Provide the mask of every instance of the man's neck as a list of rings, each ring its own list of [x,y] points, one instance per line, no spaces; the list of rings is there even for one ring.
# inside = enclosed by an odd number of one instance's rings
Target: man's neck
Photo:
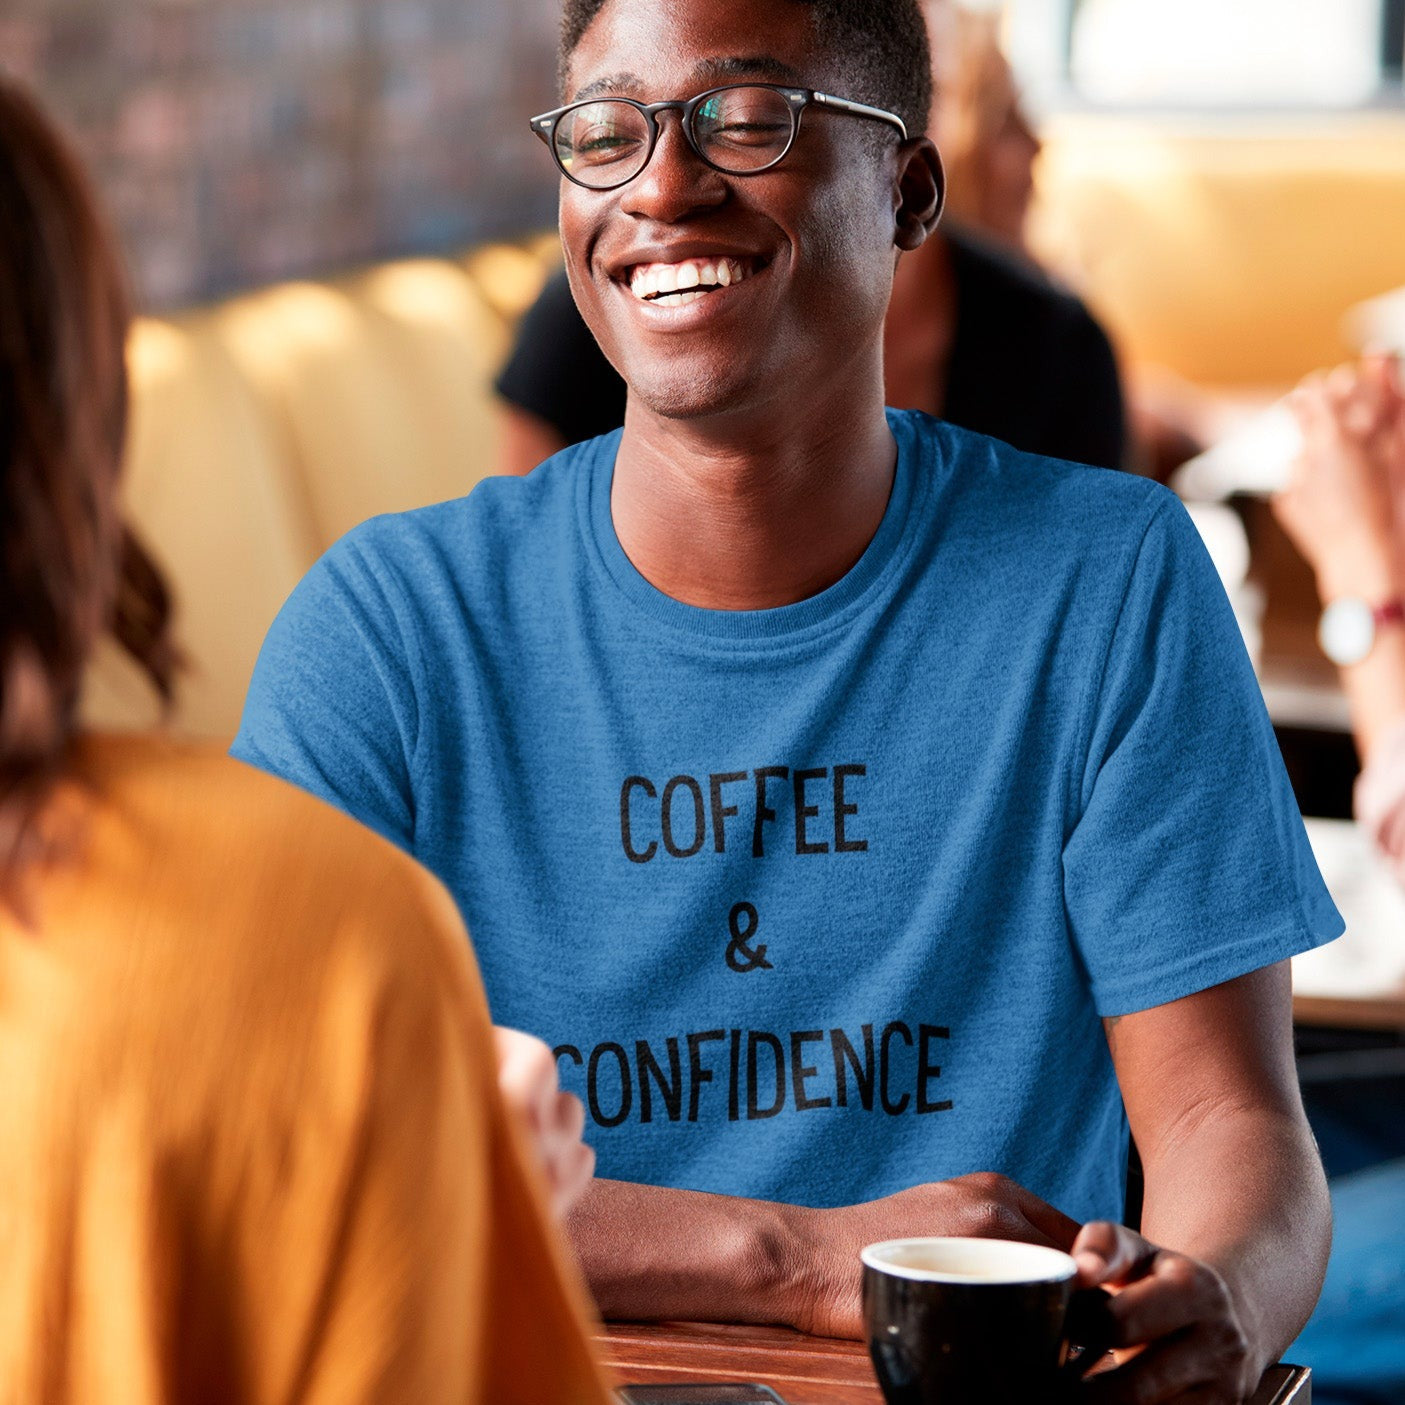
[[[807,414],[759,415],[725,423],[661,419],[631,400],[613,481],[611,509],[618,540],[632,563],[655,588],[678,601],[703,608],[734,610],[774,608],[807,599],[837,582],[855,565],[879,528],[891,493],[897,451],[882,408],[881,378],[868,394],[850,392],[847,409],[807,402]],[[871,407],[856,415],[855,404]]]

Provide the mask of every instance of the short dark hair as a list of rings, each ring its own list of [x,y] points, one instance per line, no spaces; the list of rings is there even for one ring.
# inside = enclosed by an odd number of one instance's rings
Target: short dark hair
[[[932,100],[931,60],[927,28],[918,0],[786,0],[810,7],[814,30],[822,46],[841,62],[846,78],[842,95],[893,111],[902,118],[912,137],[926,133]],[[563,85],[570,59],[584,34],[608,0],[565,0],[559,54],[560,73]]]

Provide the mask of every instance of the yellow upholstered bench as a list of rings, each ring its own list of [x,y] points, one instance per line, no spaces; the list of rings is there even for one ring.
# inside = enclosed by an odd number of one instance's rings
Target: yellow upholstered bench
[[[1037,243],[1058,265],[1075,270],[1075,279],[1133,366],[1161,366],[1200,386],[1227,388],[1284,384],[1352,353],[1342,320],[1351,306],[1405,283],[1405,117],[1396,112],[1275,118],[1143,119],[1084,114],[1060,117],[1049,126],[1038,172]]]
[[[490,470],[496,456],[491,381],[508,345],[512,323],[535,296],[555,256],[554,240],[480,248],[462,261],[422,259],[389,263],[341,281],[279,285],[168,320],[139,320],[129,348],[134,400],[125,492],[129,516],[167,568],[177,598],[179,637],[191,663],[172,722],[182,733],[218,737],[232,736],[260,643],[274,615],[303,573],[337,538],[367,517],[462,495]],[[84,720],[101,727],[141,727],[157,720],[154,703],[135,672],[112,648],[104,648],[90,675],[84,701]]]

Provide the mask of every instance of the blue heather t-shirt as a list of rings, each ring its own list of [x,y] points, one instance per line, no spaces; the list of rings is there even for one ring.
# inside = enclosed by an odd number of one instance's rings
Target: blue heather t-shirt
[[[496,1021],[536,1033],[556,1049],[563,1085],[584,1098],[600,1176],[818,1205],[850,1203],[979,1169],[1004,1172],[1079,1220],[1121,1214],[1127,1137],[1122,1104],[1100,1019],[1168,1002],[1327,941],[1343,926],[1319,878],[1232,613],[1194,528],[1171,493],[1136,477],[1036,458],[914,413],[891,413],[899,460],[887,513],[862,559],[835,586],[795,606],[741,613],[690,608],[656,591],[631,565],[613,531],[609,500],[618,433],[565,451],[524,479],[488,479],[463,500],[368,522],[333,547],[294,592],[265,641],[234,752],[342,807],[423,861],[454,893],[469,925]]]

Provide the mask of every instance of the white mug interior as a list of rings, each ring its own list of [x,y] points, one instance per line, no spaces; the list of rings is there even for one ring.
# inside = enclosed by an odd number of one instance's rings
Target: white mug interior
[[[1043,1246],[1019,1242],[974,1238],[936,1237],[892,1240],[871,1244],[861,1250],[862,1263],[878,1271],[911,1280],[953,1283],[978,1283],[1008,1285],[1065,1281],[1075,1277],[1078,1269],[1071,1255]]]

